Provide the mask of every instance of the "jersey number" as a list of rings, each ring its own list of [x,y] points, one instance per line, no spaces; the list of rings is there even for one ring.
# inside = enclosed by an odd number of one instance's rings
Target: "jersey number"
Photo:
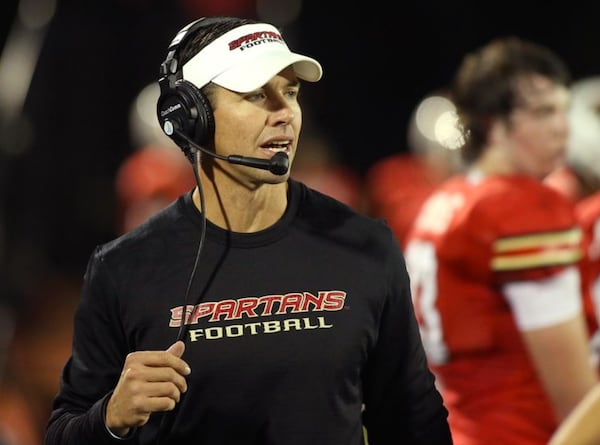
[[[444,339],[441,317],[436,305],[437,295],[437,273],[438,263],[434,246],[431,242],[423,241],[411,241],[407,246],[405,254],[408,271],[411,283],[411,291],[423,342],[428,358],[432,364],[444,364],[448,359],[448,349]]]

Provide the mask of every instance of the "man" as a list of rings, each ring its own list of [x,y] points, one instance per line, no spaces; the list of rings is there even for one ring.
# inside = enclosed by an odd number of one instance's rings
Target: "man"
[[[426,201],[409,235],[406,255],[415,305],[425,347],[449,411],[449,420],[455,443],[461,445],[545,445],[558,425],[598,380],[590,363],[580,287],[581,230],[577,223],[572,202],[541,183],[545,176],[563,162],[568,137],[569,73],[563,62],[547,48],[515,38],[498,39],[466,56],[457,72],[452,92],[465,138],[464,153],[469,171],[448,180]]]
[[[291,52],[274,26],[238,18],[202,18],[179,31],[161,68],[161,93],[156,110],[161,125],[191,160],[199,185],[135,230],[97,249],[90,260],[76,317],[72,357],[66,365],[46,436],[46,445],[118,443],[126,440],[138,444],[362,444],[364,423],[371,445],[394,443],[419,444],[451,444],[446,411],[425,358],[413,310],[407,274],[398,244],[386,224],[360,215],[347,206],[289,178],[289,169],[297,150],[303,112],[298,101],[301,80],[313,82],[321,78],[321,66],[314,59]]]
[[[582,227],[584,244],[584,256],[581,264],[584,301],[589,330],[594,336],[592,342],[593,359],[597,362],[600,355],[600,333],[598,329],[600,310],[600,75],[580,79],[571,85],[571,104],[569,110],[570,131],[565,165],[549,174],[543,181],[548,185],[556,189],[575,203],[577,219]]]

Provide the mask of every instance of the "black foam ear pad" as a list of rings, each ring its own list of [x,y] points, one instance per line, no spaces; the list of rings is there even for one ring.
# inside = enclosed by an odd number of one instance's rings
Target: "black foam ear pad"
[[[161,64],[159,81],[160,91],[160,96],[157,103],[157,115],[159,123],[165,133],[180,146],[188,158],[193,161],[188,142],[182,136],[178,135],[177,131],[181,132],[196,143],[204,145],[214,137],[214,119],[211,105],[207,97],[193,84],[183,79],[179,59],[179,51],[185,46],[186,42],[194,36],[198,29],[215,24],[228,22],[232,18],[224,17],[207,18],[203,17],[189,24],[179,31],[169,46],[169,50],[165,61]]]
[[[167,120],[176,129],[195,142],[201,145],[206,144],[214,136],[214,120],[212,108],[208,99],[196,86],[186,80],[177,80],[173,86],[165,90],[160,96],[157,103],[157,112],[160,125],[171,138],[181,147],[187,147],[188,143],[174,131],[169,131],[165,126]],[[184,150],[185,154],[189,155],[188,151]]]

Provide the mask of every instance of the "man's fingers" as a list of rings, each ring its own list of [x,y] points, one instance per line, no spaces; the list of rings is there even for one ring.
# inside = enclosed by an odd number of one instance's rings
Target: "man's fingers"
[[[139,392],[132,396],[132,403],[139,407],[146,406],[148,400],[151,400],[157,398],[169,398],[175,402],[179,402],[181,398],[181,394],[185,391],[181,391],[178,385],[173,382],[155,382],[151,383],[147,382],[138,386]]]
[[[177,401],[170,397],[155,397],[148,399],[148,406],[152,412],[157,412],[172,411],[176,405],[179,400]]]
[[[185,344],[182,340],[178,340],[170,346],[167,350],[168,353],[178,358],[181,358],[185,350]],[[189,366],[185,361],[181,360],[178,365],[175,369],[183,375],[187,375],[191,373],[191,370]],[[180,366],[183,365],[183,368]]]
[[[167,350],[143,351],[132,352],[127,357],[121,376],[107,407],[106,420],[106,425],[113,430],[126,432],[127,428],[144,425],[152,412],[172,410],[181,399],[181,394],[187,392],[187,383],[185,378],[191,371],[188,365],[181,357],[185,350],[185,344],[181,341],[176,341]]]
[[[163,382],[175,384],[180,392],[187,392],[187,383],[184,377],[180,371],[171,367],[141,367],[137,366],[135,367],[128,368],[122,376],[122,380],[125,381],[132,391],[139,392],[145,392],[140,386],[149,383],[158,383]]]
[[[185,350],[185,345],[183,341],[179,340],[172,344],[167,350],[170,354],[174,355],[179,358],[182,357],[183,353]]]
[[[162,382],[174,384],[180,392],[185,393],[187,390],[187,383],[185,379],[181,374],[170,368],[163,368],[159,369],[155,369],[150,373],[145,376],[145,381],[149,383],[158,383]]]
[[[125,362],[124,370],[130,368],[134,368],[138,366],[155,367],[157,368],[164,367],[172,368],[180,374],[184,376],[190,374],[191,370],[188,364],[176,354],[182,355],[185,348],[183,342],[179,341],[172,345],[165,351],[140,351],[129,354]]]

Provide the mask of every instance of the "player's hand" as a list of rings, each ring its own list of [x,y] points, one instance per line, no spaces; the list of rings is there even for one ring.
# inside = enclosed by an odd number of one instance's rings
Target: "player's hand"
[[[152,412],[172,411],[180,399],[182,393],[188,391],[185,376],[189,375],[191,371],[188,365],[181,357],[185,349],[185,344],[181,341],[177,341],[165,351],[141,351],[130,353],[127,357],[119,380],[114,391],[107,404],[105,419],[106,426],[115,434],[122,437],[127,435],[131,428],[141,426],[147,423]]]

